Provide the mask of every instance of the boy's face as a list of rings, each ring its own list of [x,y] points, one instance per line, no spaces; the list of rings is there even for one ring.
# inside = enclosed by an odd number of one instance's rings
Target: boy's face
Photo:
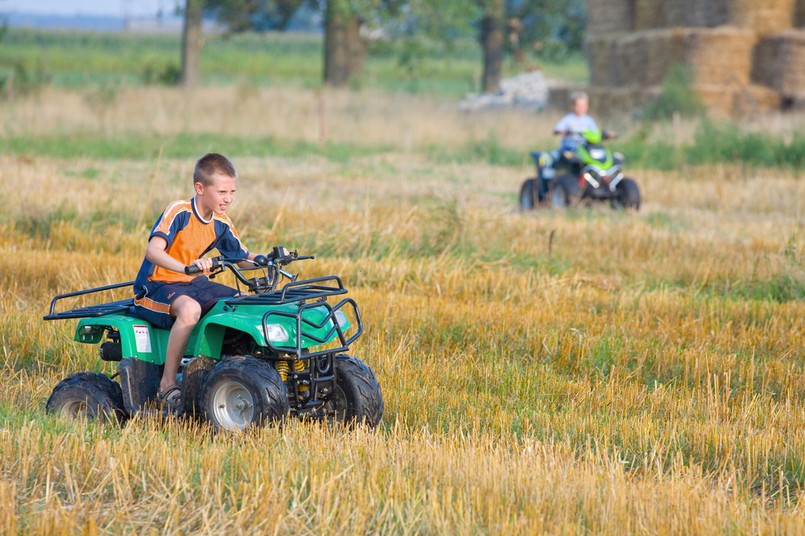
[[[200,183],[194,183],[198,204],[198,208],[203,212],[205,217],[209,216],[213,213],[222,215],[233,201],[237,185],[237,179],[221,174],[214,174],[211,185],[205,186]]]
[[[573,111],[575,114],[580,116],[586,114],[589,108],[589,103],[588,99],[582,98],[578,98],[573,103]]]

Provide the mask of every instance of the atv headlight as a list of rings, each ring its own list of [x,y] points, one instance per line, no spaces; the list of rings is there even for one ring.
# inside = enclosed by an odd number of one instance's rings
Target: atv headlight
[[[334,317],[336,324],[342,329],[346,328],[350,325],[346,316],[342,311],[339,310],[335,312]]]
[[[266,334],[265,334],[269,341],[274,342],[285,342],[289,340],[289,335],[286,329],[282,325],[278,324],[267,324],[266,327]]]
[[[602,161],[606,159],[607,154],[605,149],[596,147],[597,148],[590,148],[589,153],[590,157],[598,161]]]

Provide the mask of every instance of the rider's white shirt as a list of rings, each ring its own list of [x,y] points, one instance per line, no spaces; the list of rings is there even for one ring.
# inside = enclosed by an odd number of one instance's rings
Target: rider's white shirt
[[[589,114],[585,114],[580,116],[573,113],[569,113],[559,120],[554,129],[555,132],[563,132],[568,131],[573,133],[562,138],[561,150],[565,150],[574,151],[578,144],[583,140],[579,134],[589,130],[598,130],[597,124]]]

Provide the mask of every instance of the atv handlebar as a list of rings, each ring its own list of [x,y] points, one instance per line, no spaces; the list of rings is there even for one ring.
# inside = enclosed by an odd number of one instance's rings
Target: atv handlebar
[[[297,251],[289,251],[281,247],[274,247],[272,252],[267,255],[257,255],[254,259],[242,258],[229,258],[221,256],[212,258],[211,278],[227,269],[231,270],[237,279],[254,292],[266,292],[274,289],[280,280],[280,275],[293,281],[297,280],[298,275],[287,272],[282,267],[298,260],[314,259],[314,256],[304,256],[298,255]],[[248,278],[241,272],[245,270],[265,270],[266,274],[262,277]],[[184,271],[186,275],[201,274],[202,270],[196,265],[185,266]],[[253,266],[241,267],[240,263],[251,263]]]

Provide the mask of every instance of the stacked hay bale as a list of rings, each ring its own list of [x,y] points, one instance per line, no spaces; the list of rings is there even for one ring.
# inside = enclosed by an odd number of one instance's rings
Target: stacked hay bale
[[[729,13],[727,23],[754,31],[761,37],[773,34],[791,28],[793,23],[797,0],[730,0],[729,5]]]
[[[594,92],[608,103],[633,98],[632,107],[656,93],[671,70],[680,63],[691,70],[694,91],[712,111],[728,114],[763,111],[780,106],[780,98],[789,99],[805,95],[805,30],[792,31],[794,23],[805,27],[805,0],[588,0],[588,30],[587,49]]]
[[[753,80],[777,91],[786,106],[800,106],[805,105],[805,29],[791,29],[768,37],[760,42],[755,50],[752,75]]]

